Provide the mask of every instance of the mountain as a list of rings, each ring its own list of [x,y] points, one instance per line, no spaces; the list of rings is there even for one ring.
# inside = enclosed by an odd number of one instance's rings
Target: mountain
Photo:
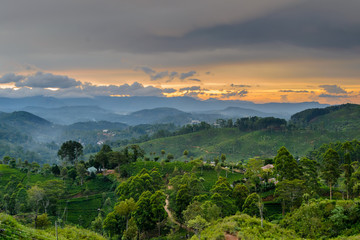
[[[17,112],[9,113],[0,113],[0,120],[2,123],[22,131],[26,132],[30,132],[38,130],[43,128],[47,128],[52,126],[52,123],[42,118],[28,112],[22,111],[15,111]]]
[[[37,107],[50,109],[55,108],[81,106],[96,106],[102,109],[118,114],[124,114],[139,111],[144,109],[163,108],[175,108],[181,111],[188,112],[198,112],[211,111],[221,109],[225,109],[229,107],[234,107],[250,109],[266,113],[279,114],[289,117],[293,114],[310,108],[322,108],[328,106],[327,104],[322,104],[315,102],[291,103],[273,103],[257,104],[249,101],[233,100],[218,100],[216,99],[200,100],[189,97],[173,97],[169,98],[163,97],[111,97],[107,96],[90,98],[56,98],[39,96],[37,97],[15,98],[0,98],[0,111],[13,112],[11,111],[27,110],[26,107]]]
[[[23,108],[24,111],[27,111],[42,117],[50,121],[58,124],[67,125],[72,124],[78,122],[99,121],[122,122],[122,116],[118,114],[112,113],[111,111],[103,109],[97,106],[62,106],[64,107],[56,108],[30,107]]]
[[[236,107],[227,107],[226,109],[210,111],[208,111],[203,113],[210,114],[215,114],[223,116],[223,118],[239,118],[255,116],[262,117],[270,117],[285,118],[289,118],[288,114],[268,113],[255,110],[251,109]]]
[[[85,131],[102,130],[106,129],[117,130],[121,130],[125,129],[128,125],[122,123],[103,121],[89,121],[87,122],[78,122],[67,126],[66,129],[71,130],[81,130]]]

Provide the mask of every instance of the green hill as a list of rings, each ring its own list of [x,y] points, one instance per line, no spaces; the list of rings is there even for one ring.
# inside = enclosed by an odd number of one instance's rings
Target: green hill
[[[296,156],[302,157],[311,150],[320,146],[324,143],[340,141],[349,141],[360,137],[360,106],[351,104],[325,108],[325,114],[321,109],[321,114],[313,114],[318,110],[306,110],[294,115],[290,123],[287,128],[281,129],[267,129],[252,131],[240,131],[237,127],[229,128],[213,128],[193,133],[157,139],[139,144],[148,152],[155,152],[158,156],[163,148],[168,153],[173,154],[177,159],[184,158],[182,155],[184,150],[189,150],[189,157],[202,157],[205,159],[211,159],[224,153],[229,161],[237,161],[255,156],[264,157],[273,157],[281,146],[285,146],[291,152]]]

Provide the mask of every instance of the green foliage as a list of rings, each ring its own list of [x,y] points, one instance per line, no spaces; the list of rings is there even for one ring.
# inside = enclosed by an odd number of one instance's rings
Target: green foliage
[[[239,211],[242,211],[242,207],[245,201],[249,194],[249,190],[248,189],[245,185],[241,184],[236,184],[233,190],[233,197],[235,201],[235,205],[236,205]]]
[[[207,228],[202,231],[201,235],[202,235],[201,239],[225,239],[224,234],[228,233],[241,239],[249,240],[274,239],[300,239],[293,230],[289,230],[282,228],[275,224],[265,221],[262,228],[260,219],[251,217],[244,214],[227,217],[211,225]],[[196,239],[194,236],[191,240]]]
[[[301,207],[286,215],[281,224],[284,227],[295,230],[301,237],[318,239],[323,238],[335,237],[341,235],[350,235],[359,234],[360,230],[358,222],[360,218],[360,202],[351,200],[343,201],[338,201],[322,200],[320,201],[312,201],[307,204],[303,204]]]
[[[36,226],[41,229],[43,229],[49,226],[52,223],[49,220],[48,216],[45,212],[44,214],[39,215],[36,220]]]
[[[48,228],[45,230],[34,229],[20,224],[11,216],[0,213],[0,227],[3,231],[0,232],[0,237],[3,239],[14,239],[25,240],[29,239],[44,240],[56,240],[55,231],[54,227]],[[95,233],[85,229],[81,229],[71,226],[66,226],[63,228],[58,228],[58,233],[59,239],[64,240],[71,240],[76,239],[83,240],[87,239],[92,240],[106,240],[101,236]]]
[[[118,186],[116,190],[116,194],[119,196],[119,200],[124,200],[129,198],[133,198],[136,202],[137,201],[142,193],[146,191],[150,191],[152,193],[159,189],[159,178],[157,173],[157,169],[152,169],[151,171],[145,170],[147,169],[143,169],[135,176],[131,177],[127,180],[123,182]]]

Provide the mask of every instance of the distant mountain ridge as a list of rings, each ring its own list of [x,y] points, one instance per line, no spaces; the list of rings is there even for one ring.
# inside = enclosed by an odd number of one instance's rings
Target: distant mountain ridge
[[[218,100],[216,99],[200,100],[189,97],[173,97],[169,98],[163,97],[106,97],[108,96],[89,98],[56,98],[50,97],[38,96],[36,97],[14,98],[0,98],[0,111],[8,111],[6,112],[18,111],[30,106],[35,107],[56,108],[68,106],[97,106],[103,109],[108,110],[114,113],[121,114],[133,112],[145,109],[162,108],[162,107],[173,108],[186,112],[199,112],[216,110],[221,109],[225,109],[228,107],[237,107],[251,109],[267,113],[278,113],[285,114],[289,117],[293,114],[309,108],[322,108],[330,105],[327,104],[322,104],[315,102],[289,103],[271,103],[257,104],[249,101],[233,100]]]

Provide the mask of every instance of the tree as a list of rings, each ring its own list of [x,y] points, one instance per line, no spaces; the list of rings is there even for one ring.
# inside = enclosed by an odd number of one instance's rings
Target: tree
[[[256,193],[251,193],[246,199],[242,208],[244,213],[249,215],[252,216],[260,216],[260,213],[258,209],[258,203],[259,195]]]
[[[97,217],[91,222],[91,229],[96,232],[102,234],[103,230],[103,219],[101,215],[101,213],[99,213]]]
[[[35,185],[30,189],[28,191],[29,200],[30,204],[34,210],[35,212],[35,218],[34,220],[35,224],[35,228],[37,228],[37,219],[41,201],[43,200],[45,196],[45,190]]]
[[[220,173],[222,169],[220,164],[218,163],[217,163],[214,170],[217,172],[217,175],[219,178],[220,174]]]
[[[253,187],[252,186],[255,188],[255,192],[257,192],[257,187],[260,183],[260,178],[262,171],[261,167],[263,166],[264,162],[263,160],[257,158],[253,158],[249,160],[246,167],[246,171],[245,176],[247,180],[247,182],[246,182],[249,187]]]
[[[72,164],[74,164],[83,153],[83,146],[78,142],[70,140],[71,141],[64,142],[59,150],[57,155],[64,161],[66,161]]]
[[[174,159],[174,155],[170,153],[167,155],[166,161],[169,162]]]
[[[189,153],[188,150],[184,150],[183,154],[186,159],[187,159]]]
[[[299,205],[301,204],[305,189],[304,181],[302,180],[297,179],[293,180],[284,180],[280,182],[276,185],[275,195],[279,196],[277,198],[281,200],[282,202],[282,211],[283,217],[285,214],[285,209],[287,204],[285,203],[290,203],[290,208],[294,206],[295,204]]]
[[[83,185],[83,182],[86,175],[87,171],[84,164],[80,163],[76,165],[76,171],[78,176],[80,177],[81,181],[81,185]]]
[[[280,181],[284,179],[291,180],[295,179],[299,179],[301,177],[301,173],[299,169],[298,165],[295,159],[285,147],[281,147],[278,151],[277,155],[274,160],[275,163],[274,168],[275,166],[275,171],[277,175],[277,179]]]
[[[160,191],[156,191],[150,198],[151,209],[152,213],[153,221],[156,222],[156,223],[158,227],[158,233],[160,237],[161,233],[161,231],[160,233],[161,227],[161,222],[165,219],[167,218],[167,213],[164,208],[165,204],[166,195]]]
[[[49,226],[51,223],[48,218],[48,216],[45,212],[44,214],[39,215],[36,220],[36,225],[38,228],[42,228],[43,229]]]
[[[119,202],[114,208],[114,210],[116,213],[117,214],[124,217],[126,221],[126,228],[124,229],[128,229],[128,224],[129,218],[132,212],[134,212],[137,208],[136,202],[135,202],[133,198],[129,198],[131,199],[127,199],[124,201]]]
[[[74,181],[75,180],[77,176],[77,172],[75,168],[72,168],[67,172],[67,176]]]
[[[351,181],[352,174],[354,173],[354,169],[351,163],[351,158],[350,153],[346,152],[344,158],[344,165],[343,163],[342,168],[344,171],[344,178],[345,176],[344,182],[346,186],[347,198],[348,199],[349,199],[349,195],[352,191],[353,183],[353,181]]]
[[[205,219],[198,215],[195,219],[190,220],[187,225],[190,228],[194,229],[195,233],[198,237],[199,240],[201,240],[201,234],[202,230],[208,226],[209,224]]]
[[[58,164],[57,166],[56,164],[51,167],[51,172],[56,176],[60,175],[60,167],[59,169]]]
[[[328,149],[324,155],[322,174],[323,179],[327,182],[330,188],[330,201],[332,198],[332,187],[337,181],[340,175],[340,171],[339,167],[340,158],[337,152],[334,150],[330,148],[331,149]]]
[[[222,163],[223,164],[224,164],[226,159],[226,155],[225,154],[221,154],[220,158]]]
[[[123,233],[122,239],[127,240],[136,240],[137,238],[138,228],[137,226],[134,218],[131,218],[129,221],[129,226]]]
[[[249,194],[249,190],[248,189],[245,185],[241,184],[236,184],[233,190],[233,198],[235,199],[235,203],[239,210],[242,211],[242,207],[246,199]]]
[[[318,169],[318,164],[315,160],[311,160],[307,158],[302,158],[299,163],[299,166],[302,173],[302,180],[306,181],[305,182],[305,185],[307,189],[308,194],[313,195],[317,192],[319,188]]]
[[[135,220],[140,232],[150,230],[154,228],[155,224],[152,217],[152,210],[151,206],[150,199],[152,195],[150,191],[146,191],[141,194],[141,195],[137,203],[137,209],[134,213]]]

